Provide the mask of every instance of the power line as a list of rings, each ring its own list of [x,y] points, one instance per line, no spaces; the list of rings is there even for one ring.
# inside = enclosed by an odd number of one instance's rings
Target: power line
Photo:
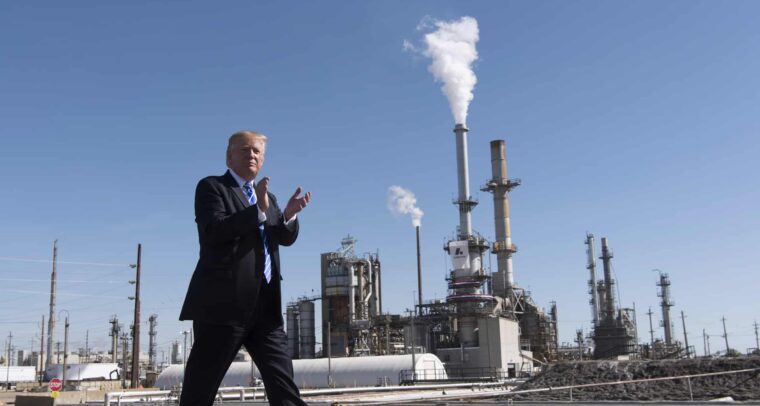
[[[114,296],[96,295],[85,294],[69,293],[58,293],[59,296],[87,297],[104,298],[111,298]],[[48,295],[48,292],[28,290],[4,289],[1,291],[7,292],[20,293],[39,294],[43,294]]]
[[[125,283],[122,281],[102,281],[104,280],[99,281],[95,280],[62,280],[61,283],[74,283],[103,284],[108,284]],[[49,282],[49,279],[28,279],[6,278],[0,278],[0,281],[5,281],[28,282]]]
[[[133,267],[133,264],[111,263],[85,262],[72,261],[57,261],[58,264],[72,264],[79,265],[102,266],[125,267]],[[27,262],[31,262],[52,263],[54,260],[44,259],[32,259],[26,258],[4,257],[0,256],[0,260],[10,261]]]

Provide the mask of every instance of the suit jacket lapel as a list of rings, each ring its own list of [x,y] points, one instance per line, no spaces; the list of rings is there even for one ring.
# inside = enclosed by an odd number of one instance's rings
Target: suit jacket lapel
[[[247,208],[250,204],[247,198],[235,179],[232,175],[229,170],[225,173],[225,177],[227,181],[227,186],[231,188],[233,193],[239,200],[243,206]]]

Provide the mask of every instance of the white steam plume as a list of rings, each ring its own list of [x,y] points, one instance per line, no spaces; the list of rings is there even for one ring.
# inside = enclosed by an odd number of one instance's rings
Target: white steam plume
[[[389,187],[387,205],[389,210],[395,215],[409,214],[411,217],[413,226],[417,227],[421,225],[421,219],[423,215],[423,211],[416,206],[417,202],[415,195],[411,191],[400,186],[393,186]]]
[[[473,98],[473,89],[478,79],[472,69],[472,63],[478,59],[478,54],[475,46],[479,39],[479,31],[476,18],[465,16],[458,20],[452,21],[433,21],[436,30],[425,35],[424,40],[427,46],[423,54],[433,60],[428,69],[435,78],[443,83],[442,90],[447,98],[456,123],[465,125],[469,104]],[[405,49],[409,49],[409,44],[405,43]],[[421,24],[422,29],[429,24]]]

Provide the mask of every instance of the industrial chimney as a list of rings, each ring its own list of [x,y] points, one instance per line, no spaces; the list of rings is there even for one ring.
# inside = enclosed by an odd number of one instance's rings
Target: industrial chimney
[[[512,261],[512,255],[517,251],[517,247],[512,244],[511,237],[509,200],[509,192],[521,183],[519,179],[508,179],[507,172],[505,145],[505,140],[495,140],[490,142],[492,177],[480,190],[493,193],[494,209],[495,239],[492,250],[497,256],[497,272],[494,276],[492,285],[494,294],[503,297],[510,297],[514,284]]]
[[[462,124],[456,124],[454,130],[456,141],[457,169],[458,181],[458,200],[454,203],[459,206],[459,214],[460,218],[458,235],[460,239],[466,239],[472,235],[471,218],[471,211],[477,205],[477,201],[473,200],[470,195],[469,186],[468,152],[467,145],[467,137],[468,129]]]
[[[478,203],[470,196],[469,189],[467,142],[467,135],[468,129],[462,124],[456,124],[455,128],[458,184],[458,199],[454,202],[459,208],[459,225],[456,240],[449,241],[444,248],[449,254],[452,262],[452,269],[448,282],[449,294],[446,301],[456,304],[457,320],[457,331],[460,344],[466,347],[478,345],[477,317],[486,308],[494,303],[494,297],[483,292],[483,284],[489,278],[482,266],[482,254],[490,248],[486,240],[472,231],[471,220],[471,211]]]

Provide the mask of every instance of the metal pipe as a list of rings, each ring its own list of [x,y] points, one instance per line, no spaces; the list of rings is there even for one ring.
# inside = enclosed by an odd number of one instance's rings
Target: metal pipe
[[[364,311],[368,320],[370,317],[370,300],[373,296],[374,285],[372,264],[370,260],[371,259],[361,259],[367,264],[368,270],[368,274],[367,283],[369,284],[367,296],[364,299]],[[363,289],[359,291],[363,293]]]
[[[353,264],[348,267],[349,273],[348,277],[349,289],[349,326],[356,320],[355,313],[355,287],[357,283],[355,274],[356,268]]]
[[[358,288],[359,310],[358,314],[357,319],[362,320],[368,319],[365,315],[367,313],[368,302],[368,298],[365,294],[365,289],[366,281],[364,275],[364,271],[363,266],[357,266],[357,278]]]

